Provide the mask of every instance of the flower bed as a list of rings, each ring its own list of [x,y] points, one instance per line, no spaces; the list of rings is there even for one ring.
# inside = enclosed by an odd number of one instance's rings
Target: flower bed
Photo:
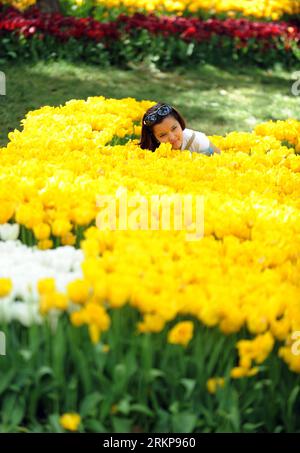
[[[300,14],[300,8],[298,0],[258,0],[254,2],[251,0],[194,0],[179,0],[175,1],[161,0],[134,0],[97,0],[93,1],[77,0],[69,0],[67,7],[64,3],[62,7],[72,12],[89,14],[93,13],[100,16],[115,16],[122,12],[133,14],[137,12],[157,12],[161,14],[192,15],[208,16],[213,15],[230,16],[241,15],[245,17],[266,18],[277,20],[284,16],[290,16]],[[36,0],[7,0],[6,3],[23,10],[34,4]]]
[[[20,317],[1,318],[2,330],[6,333],[7,355],[0,360],[0,369],[9,370],[1,380],[3,430],[59,431],[63,428],[102,432],[139,430],[159,432],[228,431],[299,431],[298,409],[300,404],[298,378],[300,360],[294,334],[300,331],[299,283],[300,223],[299,185],[300,165],[299,121],[291,120],[261,124],[251,133],[232,132],[225,137],[210,137],[223,153],[209,157],[185,151],[172,151],[169,145],[163,145],[154,153],[139,148],[136,143],[142,114],[153,103],[131,99],[118,100],[93,97],[86,100],[74,100],[61,107],[46,107],[29,113],[23,121],[23,130],[10,133],[8,147],[1,149],[0,215],[2,240],[9,237],[7,222],[19,224],[19,240],[28,245],[45,249],[73,243],[83,251],[82,275],[68,280],[64,289],[57,279],[45,280],[45,274],[34,284],[39,296],[39,315],[45,322],[25,327],[19,324]],[[126,195],[142,205],[153,196],[203,196],[205,220],[204,237],[187,241],[186,233],[194,233],[195,204],[185,228],[165,230],[137,227],[136,204],[129,207],[126,229],[101,229],[99,196],[112,197],[120,204],[114,215],[121,220],[120,201]],[[0,303],[5,303],[5,314],[18,301],[11,297],[16,281],[2,271],[0,275]],[[163,209],[157,217],[161,222]]]
[[[228,61],[237,61],[267,66],[279,61],[287,65],[294,65],[300,58],[300,30],[296,24],[281,22],[253,22],[246,19],[209,19],[205,21],[200,19],[136,14],[132,16],[121,15],[114,21],[103,23],[90,18],[78,18],[56,14],[43,14],[34,8],[22,14],[15,9],[1,9],[0,14],[0,40],[1,44],[0,57],[4,59],[26,58],[30,59],[63,57],[74,60],[81,59],[99,64],[114,63],[120,65],[145,59],[151,60],[164,67],[180,64],[192,64],[202,62],[228,63]]]

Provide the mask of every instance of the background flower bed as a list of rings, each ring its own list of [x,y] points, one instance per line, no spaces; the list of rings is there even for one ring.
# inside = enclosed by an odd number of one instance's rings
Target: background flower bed
[[[60,3],[60,7],[68,14],[73,14],[81,16],[92,16],[99,19],[116,18],[119,13],[132,14],[136,12],[152,13],[155,11],[161,14],[173,14],[187,16],[198,16],[202,18],[212,17],[218,17],[222,18],[239,16],[260,19],[278,20],[287,17],[296,16],[300,11],[299,0],[258,0],[254,2],[250,0],[194,0],[196,1],[186,0],[171,1],[165,0],[138,0],[134,1],[130,0],[67,0]],[[18,9],[23,10],[35,4],[36,0],[5,0],[5,4],[10,4]]]
[[[0,18],[0,40],[2,45],[0,55],[1,60],[23,58],[27,59],[56,58],[61,57],[72,60],[82,59],[86,61],[104,65],[109,63],[122,65],[147,59],[162,67],[167,67],[183,64],[191,65],[199,62],[224,63],[228,61],[259,65],[265,67],[272,65],[279,61],[288,66],[296,65],[300,58],[299,41],[300,32],[298,26],[292,23],[273,23],[253,22],[246,19],[228,19],[224,21],[216,19],[201,20],[192,18],[172,17],[158,17],[151,15],[136,14],[132,17],[121,15],[113,22],[98,22],[91,18],[83,18],[65,17],[58,14],[44,14],[33,8],[24,13],[2,7]]]

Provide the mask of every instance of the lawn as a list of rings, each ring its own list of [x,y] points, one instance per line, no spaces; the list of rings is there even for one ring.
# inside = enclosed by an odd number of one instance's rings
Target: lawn
[[[133,97],[139,100],[148,99],[169,102],[178,108],[186,118],[189,127],[203,131],[209,135],[216,134],[221,135],[233,130],[244,131],[251,130],[255,124],[272,119],[300,118],[300,106],[299,97],[293,95],[291,89],[295,75],[279,67],[272,70],[262,70],[254,68],[217,68],[206,64],[192,69],[179,68],[169,72],[161,72],[154,67],[150,68],[144,65],[136,66],[129,70],[121,70],[114,67],[102,68],[85,64],[77,64],[60,62],[39,62],[35,64],[13,64],[0,67],[6,76],[6,96],[0,96],[0,125],[0,146],[7,145],[7,134],[16,128],[20,128],[20,121],[28,111],[47,105],[58,106],[73,98],[85,99],[89,96],[101,96],[119,98]]]

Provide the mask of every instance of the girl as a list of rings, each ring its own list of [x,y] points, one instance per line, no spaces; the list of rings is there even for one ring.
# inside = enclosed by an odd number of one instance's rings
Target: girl
[[[192,152],[196,152],[210,156],[215,153],[220,153],[220,150],[210,142],[208,138],[204,133],[186,128],[185,121],[179,113],[174,108],[167,104],[162,103],[158,103],[147,110],[143,117],[141,139],[139,146],[143,149],[147,149],[155,151],[161,143],[171,143],[172,149],[189,150]]]

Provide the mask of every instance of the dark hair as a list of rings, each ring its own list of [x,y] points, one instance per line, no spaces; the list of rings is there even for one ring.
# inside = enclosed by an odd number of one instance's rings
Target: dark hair
[[[144,122],[146,116],[155,112],[160,107],[169,104],[161,103],[160,102],[155,105],[147,110],[144,115],[142,121],[141,142],[140,140],[139,146],[143,149],[147,149],[153,151],[157,149],[160,143],[155,137],[153,133],[153,126],[162,122],[165,118],[169,116],[173,116],[179,123],[183,131],[186,128],[185,121],[182,117],[177,110],[172,107],[171,113],[167,115],[162,117],[158,116],[156,121],[150,126],[145,125]]]

